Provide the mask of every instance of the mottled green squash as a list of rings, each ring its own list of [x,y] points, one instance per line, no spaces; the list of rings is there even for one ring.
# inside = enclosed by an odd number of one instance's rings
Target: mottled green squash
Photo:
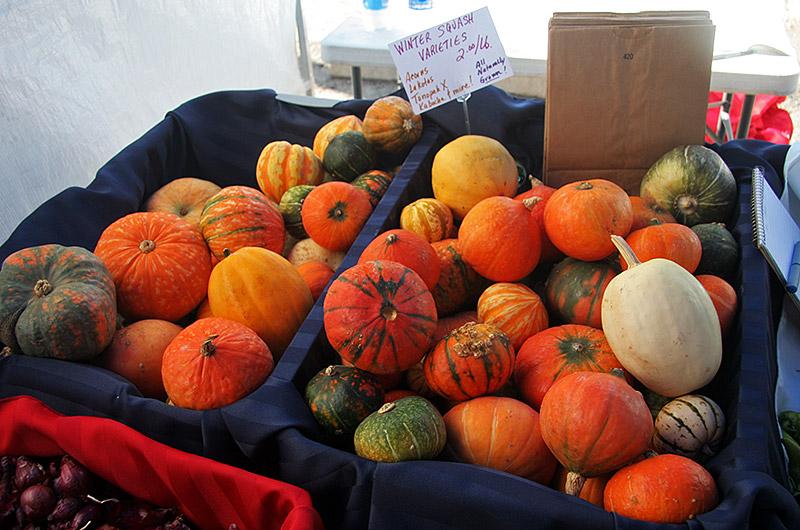
[[[352,184],[358,188],[362,189],[368,193],[370,202],[374,208],[376,207],[388,189],[393,179],[391,175],[384,171],[376,169],[372,169],[360,175],[353,180]]]
[[[362,132],[353,130],[344,132],[334,136],[328,145],[323,156],[323,168],[336,180],[351,182],[360,175],[374,168],[376,160],[376,154],[374,149]]]
[[[279,209],[283,217],[285,229],[289,235],[299,240],[306,239],[308,235],[303,227],[301,211],[303,202],[308,194],[316,186],[310,185],[297,185],[286,190],[280,200]]]
[[[739,260],[739,249],[738,244],[732,233],[721,223],[701,223],[691,227],[700,239],[702,250],[700,262],[694,272],[695,275],[710,274],[718,276],[729,281],[733,279],[737,271]]]
[[[601,328],[601,308],[603,294],[607,285],[620,271],[619,266],[612,262],[604,260],[596,261],[583,261],[571,257],[567,257],[553,266],[546,280],[546,295],[548,307],[563,323],[579,324],[586,325],[596,328]]]

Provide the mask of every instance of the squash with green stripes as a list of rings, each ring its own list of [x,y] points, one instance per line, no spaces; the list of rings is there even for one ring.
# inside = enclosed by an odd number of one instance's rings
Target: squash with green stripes
[[[278,205],[280,211],[283,217],[285,228],[288,234],[297,239],[301,240],[309,237],[303,226],[302,219],[302,206],[306,196],[316,187],[313,185],[296,185],[286,190],[282,196]]]
[[[393,179],[391,175],[384,171],[376,169],[372,169],[360,175],[353,180],[352,184],[368,193],[370,202],[374,209],[388,189]]]
[[[657,452],[681,455],[702,463],[715,454],[724,435],[725,427],[725,416],[718,404],[710,398],[699,394],[687,394],[673,399],[663,406],[656,417],[653,444]]]

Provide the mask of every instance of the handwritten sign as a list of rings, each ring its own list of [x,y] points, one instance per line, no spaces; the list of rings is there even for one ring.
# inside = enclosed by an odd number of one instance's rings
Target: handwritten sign
[[[485,7],[390,43],[389,49],[412,107],[417,115],[454,99],[467,97],[471,92],[502,79],[514,75],[491,18],[488,8]]]

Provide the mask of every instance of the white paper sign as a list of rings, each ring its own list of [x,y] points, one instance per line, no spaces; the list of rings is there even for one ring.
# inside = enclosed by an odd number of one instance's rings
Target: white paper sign
[[[485,7],[390,43],[389,49],[412,107],[419,114],[457,98],[467,97],[473,91],[513,75],[512,70],[488,10]]]

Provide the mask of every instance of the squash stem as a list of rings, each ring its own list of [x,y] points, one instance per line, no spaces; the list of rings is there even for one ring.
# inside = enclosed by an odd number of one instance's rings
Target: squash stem
[[[638,265],[641,265],[641,261],[637,257],[632,249],[625,240],[624,238],[614,234],[610,236],[613,243],[620,253],[627,265],[628,269],[630,269]]]
[[[208,357],[212,356],[215,352],[215,346],[213,341],[219,336],[216,334],[212,334],[206,338],[200,348],[200,352],[203,356]]]
[[[565,493],[575,496],[579,496],[586,480],[586,477],[578,473],[571,471],[569,471],[567,475],[565,486]]]
[[[49,294],[53,289],[52,284],[48,280],[44,279],[39,279],[36,283],[34,287],[34,293],[37,298],[43,297]]]

